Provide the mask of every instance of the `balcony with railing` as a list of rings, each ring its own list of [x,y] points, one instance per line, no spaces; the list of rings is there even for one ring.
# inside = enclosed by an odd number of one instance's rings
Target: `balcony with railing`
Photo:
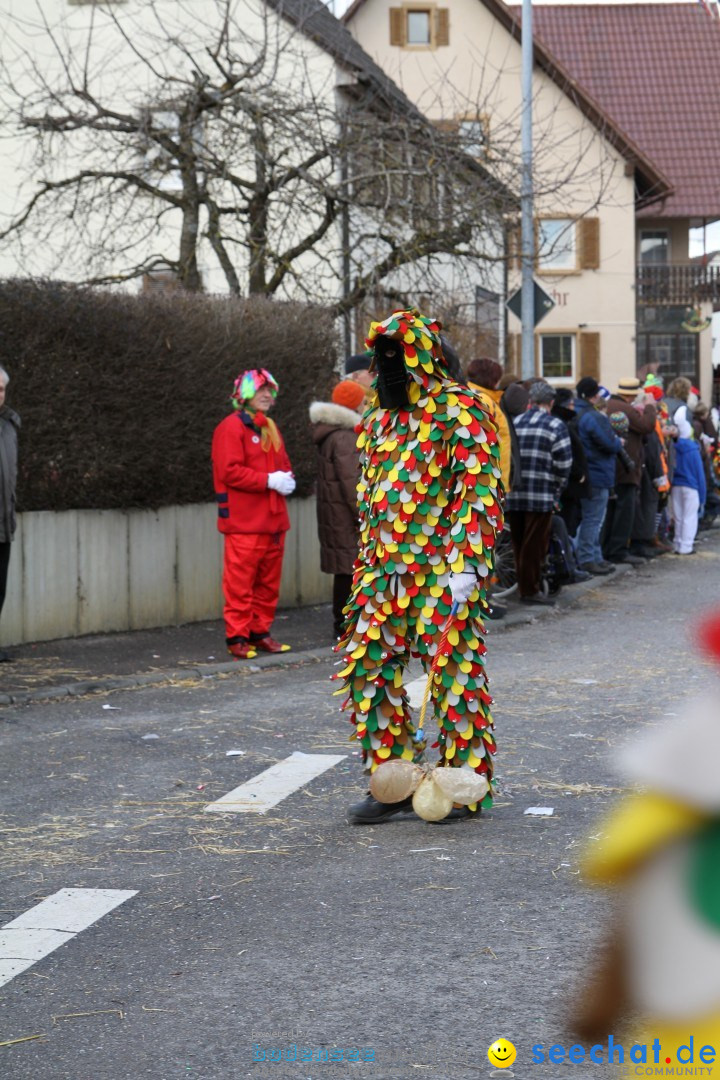
[[[637,303],[645,305],[667,304],[696,306],[707,303],[720,306],[720,266],[705,266],[694,264],[665,264],[649,265],[636,266],[636,277]]]

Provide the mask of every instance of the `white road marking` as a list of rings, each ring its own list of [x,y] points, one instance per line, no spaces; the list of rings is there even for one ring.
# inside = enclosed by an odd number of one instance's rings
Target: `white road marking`
[[[289,756],[205,807],[205,812],[264,813],[316,777],[345,759],[347,755],[306,754],[296,750]]]
[[[137,890],[69,889],[60,890],[0,928],[0,987],[49,954],[118,906],[137,894]]]

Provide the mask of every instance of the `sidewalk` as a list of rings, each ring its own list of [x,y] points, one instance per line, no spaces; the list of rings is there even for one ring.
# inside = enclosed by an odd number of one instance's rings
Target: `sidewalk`
[[[274,655],[261,654],[253,661],[234,662],[226,652],[222,620],[132,632],[97,635],[10,647],[12,662],[0,664],[0,706],[172,682],[260,670],[261,668],[326,660],[333,644],[330,604],[279,610],[273,628],[274,637],[293,646],[290,653]],[[509,629],[544,618],[552,618],[598,588],[610,587],[632,569],[621,565],[613,574],[561,589],[556,608],[522,607],[510,597],[505,619],[486,622],[489,636],[501,638]],[[654,575],[657,564],[678,565],[670,555],[647,565]],[[717,546],[718,532],[712,536],[713,546]],[[713,534],[704,533],[703,542]]]

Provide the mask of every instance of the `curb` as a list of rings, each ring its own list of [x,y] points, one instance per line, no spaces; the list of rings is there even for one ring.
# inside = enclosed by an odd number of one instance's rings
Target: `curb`
[[[127,690],[174,683],[190,678],[209,678],[232,674],[255,674],[265,669],[317,662],[327,659],[331,649],[329,645],[326,649],[315,648],[271,656],[255,658],[249,663],[235,661],[216,664],[199,665],[127,676],[81,681],[58,686],[42,687],[0,695],[0,705],[19,705],[39,701],[49,701],[106,692],[114,690]]]

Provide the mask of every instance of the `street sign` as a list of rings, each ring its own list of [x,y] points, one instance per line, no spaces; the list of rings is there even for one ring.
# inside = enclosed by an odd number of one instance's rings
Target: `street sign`
[[[540,287],[536,281],[533,281],[534,313],[534,320],[533,325],[536,326],[541,320],[555,305],[553,299]],[[506,302],[506,306],[518,319],[522,319],[522,307],[521,303],[522,289],[518,288]]]

